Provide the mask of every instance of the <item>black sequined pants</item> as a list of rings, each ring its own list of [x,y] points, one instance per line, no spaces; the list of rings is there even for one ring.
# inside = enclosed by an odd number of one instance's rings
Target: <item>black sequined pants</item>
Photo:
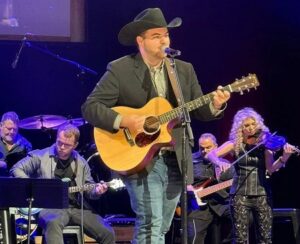
[[[249,196],[235,195],[230,201],[230,205],[234,228],[234,244],[246,244],[248,239],[248,235],[250,215],[252,213],[255,225],[256,239],[256,243],[263,244],[267,244],[272,243],[272,210],[269,198],[266,196]]]

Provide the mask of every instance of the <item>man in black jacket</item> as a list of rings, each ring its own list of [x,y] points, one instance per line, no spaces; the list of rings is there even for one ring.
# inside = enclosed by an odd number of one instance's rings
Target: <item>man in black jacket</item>
[[[213,183],[217,184],[217,183],[229,180],[233,177],[233,167],[223,172],[217,167],[205,158],[206,154],[218,146],[215,136],[209,133],[203,133],[199,139],[199,151],[193,154],[194,172],[195,185],[188,185],[188,207],[189,211],[188,218],[188,239],[190,243],[204,244],[209,227],[214,227],[215,231],[209,242],[214,244],[221,243],[220,223],[223,222],[229,223],[229,237],[231,236],[231,218],[229,204],[229,195],[225,188],[219,191],[213,192],[202,200],[199,196],[197,200],[197,193],[201,194],[201,189],[204,189]]]
[[[174,107],[178,106],[170,81],[166,66],[168,62],[165,51],[170,45],[169,29],[181,26],[181,18],[175,18],[168,25],[161,10],[157,8],[151,8],[143,11],[136,16],[134,20],[123,27],[118,36],[120,43],[127,46],[137,45],[139,53],[126,56],[112,62],[107,66],[107,70],[85,102],[82,107],[83,117],[94,126],[106,131],[100,139],[107,138],[101,146],[100,154],[106,154],[120,155],[120,159],[115,162],[120,164],[119,171],[123,171],[124,167],[129,164],[125,160],[125,155],[129,155],[132,160],[140,156],[142,151],[159,149],[159,138],[169,136],[165,121],[172,116],[159,118],[160,112],[165,107],[166,101]],[[133,243],[141,244],[146,243],[165,244],[165,234],[169,229],[181,191],[182,178],[181,173],[182,145],[183,129],[180,125],[172,126],[170,144],[154,153],[146,154],[142,157],[141,164],[135,167],[135,172],[129,172],[130,176],[122,177],[129,194],[132,208],[136,214],[136,225]],[[185,102],[195,100],[203,95],[193,67],[190,63],[175,59],[179,80]],[[196,119],[209,120],[220,117],[230,94],[219,89],[204,101],[202,106],[195,108],[192,114]],[[187,142],[186,144],[188,182],[192,183],[193,179],[191,151]],[[106,148],[110,138],[117,133],[120,142],[113,146]],[[136,110],[149,104],[151,99],[153,111]],[[111,107],[122,106],[127,112],[122,113]],[[152,132],[151,124],[157,126],[153,133],[146,133],[148,128]],[[156,146],[151,143],[158,142]],[[103,162],[107,161],[102,156]]]

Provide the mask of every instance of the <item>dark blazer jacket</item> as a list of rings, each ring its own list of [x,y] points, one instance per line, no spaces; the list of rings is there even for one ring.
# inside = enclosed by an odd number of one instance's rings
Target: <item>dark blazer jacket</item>
[[[109,108],[119,106],[125,106],[133,108],[141,108],[151,99],[158,96],[152,83],[149,70],[139,53],[123,57],[108,64],[107,70],[82,106],[82,114],[85,119],[94,126],[106,130],[110,132],[114,132],[113,124],[118,113]],[[202,92],[192,65],[184,61],[176,60],[176,66],[185,102],[193,100],[201,96]],[[178,127],[173,129],[172,134],[175,141],[175,149],[180,168],[181,168],[182,148],[182,128]],[[211,113],[209,106],[204,106],[193,111],[191,115],[200,120],[210,120],[215,118]],[[191,155],[191,151],[187,142],[188,174],[188,181],[190,184],[193,180],[193,173]],[[169,82],[167,98],[173,107],[177,107],[176,100],[170,82]]]

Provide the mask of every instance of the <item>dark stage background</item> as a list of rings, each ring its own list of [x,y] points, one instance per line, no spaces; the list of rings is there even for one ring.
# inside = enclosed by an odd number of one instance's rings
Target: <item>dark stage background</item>
[[[211,122],[193,122],[194,135],[196,140],[202,132],[213,132],[222,144],[227,138],[233,116],[237,110],[246,106],[254,107],[264,118],[271,131],[278,131],[278,134],[285,136],[291,144],[300,145],[299,126],[299,91],[298,87],[299,77],[298,72],[300,64],[300,17],[299,13],[300,1],[260,1],[256,0],[246,1],[233,0],[229,1],[203,0],[175,1],[167,0],[163,1],[117,0],[87,0],[85,8],[86,41],[81,43],[61,42],[39,42],[39,37],[33,38],[32,44],[39,47],[34,48],[27,45],[23,48],[19,61],[14,70],[11,65],[20,46],[20,41],[0,41],[0,114],[13,109],[22,118],[43,114],[61,115],[76,118],[81,116],[80,107],[104,71],[108,62],[136,50],[135,49],[121,46],[117,40],[117,33],[123,25],[129,22],[142,10],[148,7],[161,7],[168,21],[177,16],[183,17],[183,25],[179,28],[171,31],[172,47],[182,51],[181,59],[193,63],[204,93],[212,92],[219,84],[226,85],[250,73],[256,73],[260,81],[260,86],[257,91],[253,90],[243,95],[233,94],[224,117],[220,120]],[[271,178],[274,196],[274,206],[300,208],[300,199],[298,194],[300,162],[298,157],[293,155],[285,168],[274,174]],[[100,201],[101,214],[115,213],[132,215],[126,191],[106,194]],[[21,130],[22,134],[32,141],[34,148],[43,148],[53,143],[56,131]],[[94,154],[92,129],[88,124],[81,127],[82,136],[78,150],[86,157]],[[60,60],[40,50],[41,48],[97,71],[98,75],[84,73],[75,65]],[[98,178],[106,178],[107,169],[102,167],[98,159],[94,158],[91,162],[95,168],[102,169],[105,173],[99,173]],[[194,151],[199,150],[195,146]]]

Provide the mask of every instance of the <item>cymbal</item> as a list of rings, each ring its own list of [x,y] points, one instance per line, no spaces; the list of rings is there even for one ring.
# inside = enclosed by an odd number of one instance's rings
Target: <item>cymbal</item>
[[[64,123],[57,126],[53,127],[53,129],[58,129],[58,127],[62,125],[71,124],[77,127],[81,126],[88,123],[87,122],[87,121],[82,118],[73,118],[71,119],[67,119]]]
[[[57,127],[67,121],[67,118],[62,116],[52,115],[38,115],[36,116],[35,116],[27,118],[24,119],[19,122],[19,127],[25,129],[45,129]]]
[[[71,118],[73,119],[69,119],[63,124],[68,123],[69,123],[77,127],[81,126],[88,123],[87,122],[85,119],[81,118]]]

